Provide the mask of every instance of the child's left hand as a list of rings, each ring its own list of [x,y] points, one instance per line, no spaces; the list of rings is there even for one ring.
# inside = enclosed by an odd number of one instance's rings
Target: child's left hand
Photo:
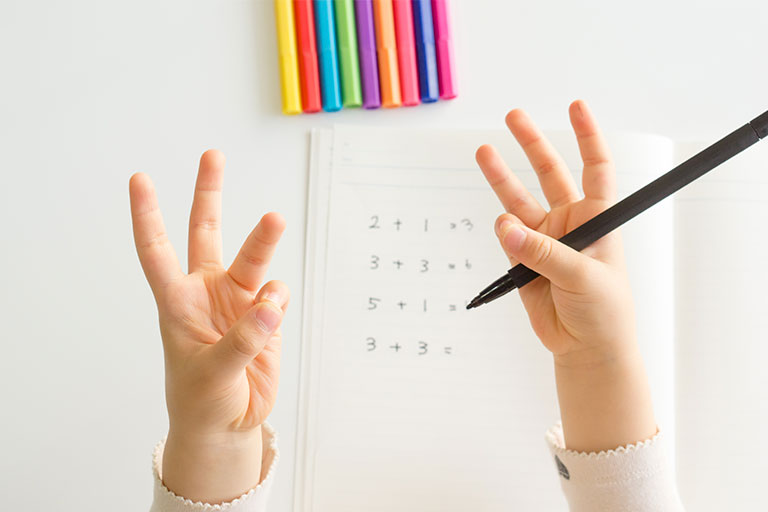
[[[285,225],[283,218],[275,213],[266,214],[247,238],[231,266],[225,270],[221,260],[221,192],[224,157],[219,151],[208,151],[201,157],[189,228],[189,274],[184,274],[166,233],[152,182],[145,174],[135,174],[130,181],[130,195],[135,243],[141,263],[157,302],[166,365],[166,395],[170,426],[163,459],[163,482],[171,491],[194,501],[217,503],[234,499],[259,483],[262,451],[261,427],[275,403],[278,382],[281,338],[279,327],[289,299],[289,290],[283,282],[273,281],[261,285]]]

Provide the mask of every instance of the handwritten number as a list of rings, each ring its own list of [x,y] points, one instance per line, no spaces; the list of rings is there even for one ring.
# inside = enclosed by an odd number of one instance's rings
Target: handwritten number
[[[423,273],[428,271],[429,269],[429,264],[428,260],[422,259],[421,262],[422,266],[420,272]]]
[[[379,264],[380,259],[377,255],[372,255],[371,258],[370,269],[374,270],[378,269],[380,265]]]
[[[428,346],[426,342],[420,341],[419,344],[419,350],[418,354],[420,355],[424,355],[427,354],[427,348]]]
[[[372,310],[377,309],[379,302],[380,304],[381,299],[377,298],[370,297],[369,300],[368,306],[368,310]]]
[[[367,351],[374,351],[377,347],[376,343],[376,339],[372,337],[369,337],[366,339],[367,343]]]
[[[379,223],[379,216],[377,215],[373,215],[375,216],[371,216],[371,224],[369,225],[369,229],[378,229],[380,228]]]

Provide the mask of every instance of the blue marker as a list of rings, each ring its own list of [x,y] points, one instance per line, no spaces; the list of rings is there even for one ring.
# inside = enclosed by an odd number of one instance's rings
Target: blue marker
[[[425,103],[436,102],[439,98],[438,75],[432,11],[430,0],[412,0],[414,27],[421,101]]]
[[[334,112],[342,109],[342,102],[335,26],[334,11],[332,0],[314,0],[314,9],[316,30],[318,59],[322,102],[323,109],[328,112]]]

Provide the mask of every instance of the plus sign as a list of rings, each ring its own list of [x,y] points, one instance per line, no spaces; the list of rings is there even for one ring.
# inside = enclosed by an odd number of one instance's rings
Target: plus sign
[[[401,311],[408,304],[402,301],[401,301],[396,304],[400,307]]]
[[[402,347],[399,343],[395,343],[395,344],[389,347],[396,351],[394,352],[398,352]]]
[[[396,266],[396,268],[399,270],[404,264],[402,261],[398,260],[397,260],[392,263]]]
[[[394,224],[395,224],[397,230],[399,231],[402,224],[401,220],[399,219],[397,219]]]

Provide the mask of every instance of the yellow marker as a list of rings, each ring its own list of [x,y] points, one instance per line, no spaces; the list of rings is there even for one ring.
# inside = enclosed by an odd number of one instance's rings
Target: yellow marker
[[[298,114],[302,111],[296,37],[293,4],[292,0],[274,0],[275,10],[281,82],[283,104],[282,109],[285,114]]]

